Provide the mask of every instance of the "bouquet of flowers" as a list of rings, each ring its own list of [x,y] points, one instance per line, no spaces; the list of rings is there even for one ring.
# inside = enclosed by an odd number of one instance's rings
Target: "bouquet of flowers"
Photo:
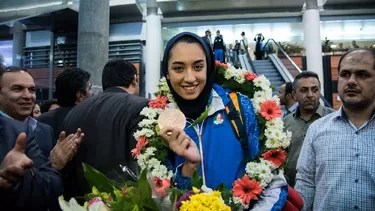
[[[147,178],[147,171],[142,171],[137,182],[126,181],[120,186],[119,186],[94,168],[86,164],[83,164],[85,177],[89,184],[92,188],[92,192],[85,196],[86,201],[83,207],[79,206],[77,202],[72,198],[68,203],[61,196],[59,199],[60,207],[65,211],[74,210],[107,211],[111,210],[113,211],[122,210],[139,211],[144,210],[157,211],[159,208],[152,198],[152,191]]]

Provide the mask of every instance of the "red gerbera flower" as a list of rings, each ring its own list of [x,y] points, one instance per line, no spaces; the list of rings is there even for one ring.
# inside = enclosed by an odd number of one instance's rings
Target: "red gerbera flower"
[[[223,66],[221,67],[228,68],[228,65],[224,63],[223,63],[219,65]]]
[[[246,173],[242,179],[238,179],[234,182],[233,191],[233,196],[241,198],[243,204],[250,204],[251,199],[252,200],[258,200],[257,196],[261,194],[262,190],[262,189],[259,184],[255,179],[250,179],[249,177]]]
[[[262,157],[266,160],[272,163],[278,168],[284,163],[287,157],[286,156],[286,152],[284,150],[280,149],[276,149],[274,150],[270,150],[262,154]]]
[[[280,106],[274,101],[272,100],[266,100],[266,101],[262,103],[260,107],[261,109],[261,110],[260,114],[268,121],[276,118],[281,117],[282,113]]]
[[[167,101],[168,101],[167,97],[158,95],[156,99],[152,100],[149,102],[149,106],[152,108],[159,108],[164,109],[167,105]]]
[[[245,78],[247,81],[251,81],[255,79],[256,77],[257,79],[257,75],[253,73],[247,72],[245,74]]]
[[[148,144],[148,142],[145,136],[141,136],[139,137],[138,138],[138,142],[137,140],[136,148],[132,149],[131,151],[132,155],[134,158],[138,157],[141,153],[141,149]]]
[[[155,176],[153,179],[153,188],[156,193],[160,196],[166,196],[167,194],[166,189],[170,187],[171,185],[170,180],[166,179],[162,179],[158,177]]]

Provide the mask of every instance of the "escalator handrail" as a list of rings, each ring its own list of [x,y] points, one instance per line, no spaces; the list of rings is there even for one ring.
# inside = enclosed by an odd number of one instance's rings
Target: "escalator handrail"
[[[276,41],[272,38],[271,38],[267,40],[266,44],[265,44],[263,49],[265,49],[268,43],[269,44],[271,42],[273,42],[284,55],[292,64],[299,72],[300,74],[302,71],[289,56]]]
[[[250,66],[252,70],[247,70],[254,73],[257,73],[251,58],[248,50],[248,46],[243,47],[245,48],[245,51],[247,55],[247,58],[249,62]]]
[[[267,45],[271,42],[273,42],[284,55],[292,64],[299,72],[299,73],[303,72],[301,70],[287,54],[281,47],[274,39],[270,38],[266,43],[267,44],[265,44],[263,49],[265,49]],[[320,94],[320,98],[324,103],[327,107],[333,108],[331,104],[327,101],[322,93]],[[282,71],[284,71],[283,69]]]

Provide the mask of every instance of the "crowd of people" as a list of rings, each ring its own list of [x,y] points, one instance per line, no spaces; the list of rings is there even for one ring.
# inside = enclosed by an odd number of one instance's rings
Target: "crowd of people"
[[[67,198],[82,196],[91,191],[83,175],[82,162],[87,163],[114,180],[122,180],[120,164],[138,173],[138,166],[131,153],[137,142],[133,135],[142,119],[141,110],[148,105],[149,100],[139,96],[139,72],[130,62],[123,60],[111,60],[104,66],[102,74],[103,93],[92,96],[90,73],[79,68],[71,68],[64,71],[55,79],[56,101],[47,101],[37,106],[34,79],[27,70],[16,67],[4,68],[0,72],[0,195],[3,206],[10,210],[60,210],[57,201],[58,196],[63,195]],[[284,117],[286,129],[292,131],[292,138],[288,153],[288,159],[284,172],[277,172],[257,203],[252,205],[252,210],[281,210],[286,202],[288,184],[296,189],[304,201],[304,210],[375,210],[375,158],[372,153],[375,148],[375,52],[370,49],[355,49],[344,54],[339,63],[338,92],[343,103],[339,110],[335,111],[320,104],[320,78],[313,72],[305,71],[296,76],[294,82],[286,84],[279,89],[280,103],[286,106]],[[161,69],[166,79],[176,105],[187,118],[187,126],[191,124],[208,110],[208,114],[204,120],[184,129],[164,128],[159,134],[168,144],[172,154],[171,161],[175,170],[174,180],[180,187],[189,188],[194,168],[198,168],[201,175],[212,187],[222,182],[230,184],[239,177],[239,172],[245,167],[241,164],[242,150],[225,114],[225,105],[229,102],[228,91],[215,83],[215,60],[222,59],[220,49],[223,39],[219,31],[214,45],[207,45],[207,40],[190,33],[182,33],[172,38],[166,48]],[[243,110],[250,156],[254,157],[259,151],[259,130],[252,102],[242,95],[239,101]],[[223,121],[218,125],[215,121],[219,114]],[[194,154],[185,152],[195,147]]]
[[[240,33],[241,39],[239,40],[235,40],[235,42],[231,43],[227,46],[224,40],[223,36],[219,30],[216,31],[216,36],[212,39],[211,31],[206,29],[204,37],[202,37],[206,44],[210,46],[213,49],[214,53],[215,60],[219,61],[222,63],[231,63],[237,68],[241,67],[238,56],[241,54],[249,53],[249,43],[245,32]],[[254,54],[256,60],[263,60],[265,55],[263,42],[265,38],[262,33],[257,33],[254,39],[255,45]]]

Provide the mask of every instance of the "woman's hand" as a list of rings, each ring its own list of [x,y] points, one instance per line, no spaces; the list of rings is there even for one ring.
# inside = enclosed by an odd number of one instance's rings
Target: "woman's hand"
[[[189,136],[181,129],[170,127],[165,127],[160,131],[160,135],[163,139],[167,141],[170,149],[176,153],[178,155],[184,157],[187,162],[190,163],[194,164],[199,163],[201,159],[198,147],[197,146],[193,140],[191,140]]]

